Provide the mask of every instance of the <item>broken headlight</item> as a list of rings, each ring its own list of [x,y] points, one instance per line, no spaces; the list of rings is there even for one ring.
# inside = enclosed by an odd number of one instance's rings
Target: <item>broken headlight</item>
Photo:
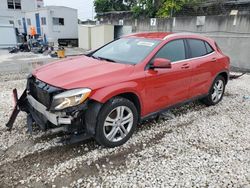
[[[91,89],[87,88],[83,88],[79,89],[75,89],[63,92],[63,93],[58,94],[53,97],[52,105],[52,109],[57,110],[61,110],[66,108],[75,106],[80,104],[84,102],[89,96],[91,92]]]

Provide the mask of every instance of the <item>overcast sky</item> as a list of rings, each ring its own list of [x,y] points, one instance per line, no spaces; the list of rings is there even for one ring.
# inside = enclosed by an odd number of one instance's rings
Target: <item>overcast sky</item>
[[[44,0],[44,4],[47,5],[52,5],[65,6],[77,9],[78,11],[78,18],[82,20],[91,19],[92,19],[93,7],[93,0]]]

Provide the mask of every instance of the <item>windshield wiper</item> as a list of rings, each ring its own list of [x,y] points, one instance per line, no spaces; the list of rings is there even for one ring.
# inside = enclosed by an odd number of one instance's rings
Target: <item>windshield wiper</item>
[[[117,62],[111,59],[102,57],[97,57],[101,60],[105,60],[111,62]]]
[[[108,58],[100,57],[92,55],[90,56],[95,59],[108,61],[111,62],[117,62],[113,60]]]
[[[99,59],[99,57],[93,55],[89,56],[95,59]]]

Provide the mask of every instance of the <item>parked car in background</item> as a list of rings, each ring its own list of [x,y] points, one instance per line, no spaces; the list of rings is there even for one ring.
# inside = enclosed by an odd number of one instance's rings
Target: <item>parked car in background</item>
[[[37,68],[29,77],[26,90],[18,100],[15,91],[14,94],[17,104],[13,114],[6,126],[11,128],[19,109],[28,113],[28,126],[31,131],[34,122],[44,131],[49,130],[53,132],[63,131],[70,141],[77,141],[94,137],[98,143],[107,147],[116,147],[126,142],[132,135],[138,123],[146,119],[178,105],[199,99],[207,105],[215,105],[222,100],[229,73],[229,57],[223,54],[214,40],[199,35],[176,33],[158,32],[154,33],[139,33],[123,37],[108,44],[84,56],[69,58]]]

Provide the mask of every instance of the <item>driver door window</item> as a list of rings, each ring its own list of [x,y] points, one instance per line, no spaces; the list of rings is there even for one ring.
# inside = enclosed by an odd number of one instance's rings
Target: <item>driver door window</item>
[[[186,59],[185,47],[184,42],[183,40],[173,40],[175,41],[171,41],[161,48],[156,55],[155,58],[163,58],[168,59],[172,62],[178,61]]]

